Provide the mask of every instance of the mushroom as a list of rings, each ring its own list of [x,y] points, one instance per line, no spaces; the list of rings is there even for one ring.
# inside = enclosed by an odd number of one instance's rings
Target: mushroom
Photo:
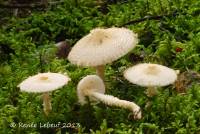
[[[120,100],[119,98],[109,95],[105,95],[105,86],[103,81],[99,76],[95,75],[88,75],[82,79],[78,84],[77,89],[77,96],[78,94],[79,103],[83,105],[84,104],[86,103],[86,96],[89,97],[89,100],[94,101],[98,101],[98,100],[102,102],[107,105],[120,107],[128,109],[132,111],[134,116],[134,119],[141,119],[142,115],[141,116],[141,111],[139,106],[132,102],[124,100]]]
[[[57,48],[56,56],[61,59],[62,57],[63,59],[67,58],[68,55],[71,49],[69,41],[62,41],[55,44],[55,45]]]
[[[35,93],[43,93],[43,100],[44,112],[47,116],[49,113],[52,109],[49,93],[49,92],[57,89],[60,88],[66,84],[67,84],[69,80],[70,82],[70,78],[66,75],[65,75],[58,73],[53,73],[47,72],[49,73],[40,73],[36,75],[30,77],[26,79],[18,85],[21,91]]]
[[[146,63],[142,63],[144,64],[139,64],[129,68],[124,72],[124,77],[129,81],[134,84],[136,84],[142,86],[147,87],[147,92],[146,90],[147,96],[151,97],[157,94],[157,90],[156,87],[160,86],[165,86],[171,84],[175,82],[177,78],[177,72],[174,70],[162,65]]]
[[[129,51],[135,47],[138,42],[137,34],[133,33],[131,30],[124,28],[120,28],[112,27],[114,28],[109,28],[105,29],[101,28],[97,28],[90,31],[90,33],[78,41],[74,46],[70,52],[68,56],[68,60],[72,63],[81,66],[86,66],[95,67],[96,69],[97,75],[99,75],[103,80],[104,78],[104,65],[105,65],[114,61],[128,53]]]

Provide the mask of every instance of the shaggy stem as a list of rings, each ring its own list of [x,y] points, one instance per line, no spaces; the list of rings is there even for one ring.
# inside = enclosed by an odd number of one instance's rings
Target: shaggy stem
[[[158,91],[156,87],[148,87],[146,90],[146,94],[148,97],[147,104],[146,102],[145,108],[148,109],[152,106],[152,97],[153,97],[158,94]]]
[[[146,89],[146,93],[148,97],[152,97],[158,94],[158,91],[156,87],[149,87]]]
[[[134,116],[135,119],[139,119],[141,118],[141,114],[140,107],[134,103],[129,101],[124,100],[120,100],[119,98],[109,95],[107,95],[100,93],[96,92],[92,92],[91,94],[90,92],[90,95],[96,98],[105,104],[111,106],[115,106],[124,108],[128,109],[133,112]]]
[[[98,66],[94,67],[96,68],[96,73],[104,82],[104,74],[105,66],[103,65]]]
[[[52,109],[51,103],[51,99],[48,92],[44,92],[46,93],[43,93],[43,109],[46,116],[47,114],[47,117],[49,113]]]

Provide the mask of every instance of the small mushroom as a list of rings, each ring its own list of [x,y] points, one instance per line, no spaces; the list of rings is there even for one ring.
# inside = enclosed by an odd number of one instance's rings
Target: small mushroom
[[[105,29],[101,28],[97,28],[90,31],[90,33],[78,41],[74,46],[70,52],[68,56],[68,60],[72,63],[81,66],[86,66],[95,67],[96,69],[97,75],[99,75],[103,80],[104,78],[104,65],[105,65],[114,61],[118,59],[126,54],[132,49],[135,47],[138,42],[137,34],[133,33],[131,30],[124,28],[120,28],[112,27],[114,28],[109,28]]]
[[[142,63],[144,64],[139,64],[129,68],[124,72],[124,77],[129,81],[134,84],[140,85],[141,86],[148,87],[146,92],[147,94],[147,96],[151,97],[157,94],[157,90],[156,87],[169,85],[175,82],[177,78],[177,72],[174,70],[162,65],[146,63]]]
[[[57,73],[52,73],[48,72],[50,73],[40,73],[36,75],[30,77],[26,79],[18,85],[21,91],[35,93],[43,93],[43,100],[44,112],[47,116],[52,109],[51,104],[49,93],[49,92],[57,89],[60,88],[66,84],[67,84],[69,80],[70,82],[70,78],[66,75],[61,74]]]
[[[95,75],[89,75],[85,77],[78,83],[77,90],[77,96],[78,94],[79,103],[83,105],[84,104],[86,103],[86,96],[88,96],[90,101],[98,101],[98,100],[102,102],[107,105],[111,106],[115,106],[124,108],[128,109],[132,111],[134,116],[134,119],[141,119],[142,115],[141,116],[141,111],[139,106],[132,102],[124,100],[120,100],[119,98],[109,95],[104,94],[105,92],[105,86],[103,81],[99,76]]]
[[[63,59],[67,58],[68,55],[71,49],[70,44],[68,41],[62,41],[55,44],[55,45],[58,49],[57,48],[56,56],[59,58],[63,58]]]

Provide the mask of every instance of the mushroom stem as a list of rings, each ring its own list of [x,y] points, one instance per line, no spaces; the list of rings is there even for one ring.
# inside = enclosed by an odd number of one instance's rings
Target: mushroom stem
[[[136,104],[132,102],[124,100],[120,100],[119,98],[109,95],[107,95],[100,93],[96,92],[92,92],[88,95],[90,95],[94,97],[102,102],[107,105],[111,106],[115,106],[124,108],[128,109],[133,112],[134,116],[134,119],[141,119],[142,114],[141,116],[141,114],[140,107]]]
[[[44,92],[46,93],[43,93],[43,109],[46,116],[47,114],[47,117],[49,113],[52,109],[51,103],[51,99],[48,92]]]
[[[103,81],[104,79],[104,74],[105,66],[103,65],[98,66],[94,67],[96,68],[96,73]]]
[[[146,89],[146,93],[148,97],[152,97],[158,94],[158,91],[156,87],[149,87]]]

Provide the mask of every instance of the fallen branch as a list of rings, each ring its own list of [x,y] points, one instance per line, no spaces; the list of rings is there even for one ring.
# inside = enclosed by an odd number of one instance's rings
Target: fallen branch
[[[130,22],[125,23],[121,25],[119,25],[119,27],[123,27],[124,26],[133,24],[142,22],[148,20],[159,20],[164,18],[165,17],[175,16],[178,15],[176,12],[171,13],[173,14],[169,14],[154,16],[146,16],[143,18],[138,19],[129,21]]]
[[[11,5],[5,4],[0,4],[0,8],[45,8],[45,5],[43,4],[9,4]]]

